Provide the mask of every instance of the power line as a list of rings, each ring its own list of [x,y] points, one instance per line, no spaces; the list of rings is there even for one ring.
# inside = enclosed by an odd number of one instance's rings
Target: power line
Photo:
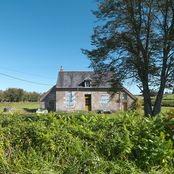
[[[23,74],[24,74],[32,76],[36,76],[44,79],[48,78],[46,79],[50,78],[48,79],[54,79],[52,77],[48,77],[40,75],[41,74],[30,73],[21,71],[8,68],[0,66],[0,69],[3,69],[9,71],[18,73]]]
[[[3,73],[0,73],[0,75],[13,79],[25,82],[38,85],[47,86],[53,86],[50,84],[48,84],[36,82],[27,80],[13,76]]]

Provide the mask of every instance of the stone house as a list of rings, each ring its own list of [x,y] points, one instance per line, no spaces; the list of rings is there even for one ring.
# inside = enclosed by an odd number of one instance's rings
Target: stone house
[[[114,93],[111,90],[111,84],[109,81],[109,76],[107,75],[103,78],[97,79],[101,82],[96,85],[96,74],[91,71],[86,72],[78,71],[63,71],[62,68],[59,72],[58,77],[57,84],[51,88],[48,92],[43,95],[40,101],[41,103],[41,108],[46,109],[50,111],[103,111],[113,111],[111,112],[120,111],[125,111],[132,107],[136,99],[128,90],[123,87],[118,92]]]

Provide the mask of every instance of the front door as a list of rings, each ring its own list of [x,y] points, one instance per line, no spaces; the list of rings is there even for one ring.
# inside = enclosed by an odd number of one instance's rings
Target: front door
[[[91,111],[92,110],[91,101],[91,94],[86,94],[85,97],[85,111]]]
[[[128,107],[127,102],[123,102],[123,111],[127,111],[128,109]]]

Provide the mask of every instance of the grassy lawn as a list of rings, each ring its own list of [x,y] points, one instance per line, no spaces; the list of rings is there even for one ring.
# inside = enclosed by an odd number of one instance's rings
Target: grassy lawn
[[[165,94],[163,98],[163,99],[174,100],[174,94]]]
[[[16,112],[25,113],[30,113],[35,112],[38,107],[39,109],[39,102],[13,102],[11,103],[5,102],[1,103],[0,104],[0,112],[3,112],[3,110],[5,107],[8,108],[15,108]],[[174,107],[165,107],[163,106],[161,110],[162,113],[164,113],[168,112],[172,110],[174,110]],[[143,107],[141,113],[143,114]]]
[[[39,109],[39,102],[11,102],[13,103],[6,102],[2,102],[4,103],[0,103],[0,112],[3,112],[3,109],[6,108],[15,108],[16,112],[24,113],[29,112],[27,113],[34,112],[35,112],[38,107]]]
[[[169,111],[174,111],[174,107],[162,107],[161,110],[162,113],[171,112]]]
[[[165,94],[163,97],[162,105],[161,112],[163,113],[170,112],[168,111],[174,110],[174,94]],[[140,101],[143,105],[143,98],[142,96],[136,96]],[[154,102],[155,98],[153,96],[152,98],[152,102]],[[142,107],[142,114],[143,112],[143,106]]]

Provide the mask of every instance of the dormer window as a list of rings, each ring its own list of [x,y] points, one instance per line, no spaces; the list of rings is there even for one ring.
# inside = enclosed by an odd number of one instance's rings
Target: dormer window
[[[91,87],[91,81],[89,80],[85,80],[84,82],[84,86],[87,87]]]
[[[92,79],[89,77],[87,77],[78,85],[86,88],[90,88],[92,85]]]

